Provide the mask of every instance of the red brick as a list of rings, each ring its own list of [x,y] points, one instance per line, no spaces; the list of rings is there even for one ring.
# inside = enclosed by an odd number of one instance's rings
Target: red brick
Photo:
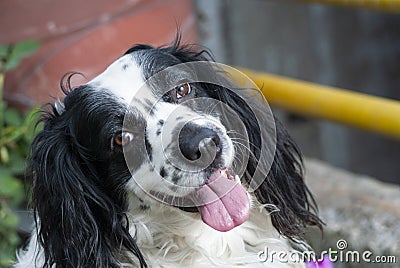
[[[83,73],[89,80],[99,73],[109,64],[123,53],[132,45],[138,43],[148,43],[156,46],[170,43],[176,35],[177,27],[182,31],[184,43],[196,43],[197,35],[193,3],[188,0],[153,0],[131,1],[122,0],[114,1],[68,1],[68,5],[62,1],[58,1],[54,5],[52,1],[36,0],[34,5],[32,1],[12,1],[17,4],[13,9],[5,3],[12,4],[8,0],[0,3],[0,10],[7,15],[0,20],[0,31],[5,33],[0,40],[7,43],[25,39],[36,39],[42,42],[41,49],[33,56],[26,60],[15,70],[7,73],[5,85],[5,98],[9,103],[22,109],[51,101],[51,97],[58,97],[62,95],[59,89],[59,82],[62,75],[69,71],[77,71]],[[77,78],[72,81],[77,85],[88,80]],[[10,25],[15,17],[14,30],[8,29],[3,25]],[[56,28],[49,29],[48,25],[56,25]],[[20,18],[26,14],[26,21]]]

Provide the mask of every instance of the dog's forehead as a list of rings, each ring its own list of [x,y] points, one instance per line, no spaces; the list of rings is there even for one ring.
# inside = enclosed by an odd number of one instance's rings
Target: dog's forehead
[[[140,91],[150,90],[145,86],[145,79],[141,68],[135,58],[132,54],[128,54],[123,56],[108,66],[106,70],[89,82],[88,84],[96,88],[109,90],[117,96],[124,100],[126,103],[130,103],[134,96]]]

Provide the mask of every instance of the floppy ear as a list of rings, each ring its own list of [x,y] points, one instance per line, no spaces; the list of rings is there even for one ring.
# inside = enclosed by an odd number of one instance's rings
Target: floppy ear
[[[136,255],[142,268],[147,266],[134,240],[130,235],[128,229],[128,222],[121,206],[116,204],[104,191],[101,186],[101,179],[91,159],[86,156],[87,152],[76,140],[73,115],[79,112],[55,104],[52,111],[43,117],[44,128],[34,140],[31,149],[29,173],[33,180],[32,197],[32,202],[39,242],[44,251],[45,262],[43,267],[106,267],[120,267],[117,260],[117,256],[123,256],[125,251],[129,251]]]
[[[279,121],[274,118],[270,118],[275,120],[276,136],[276,148],[274,157],[271,168],[259,187],[254,192],[258,200],[262,204],[272,204],[277,208],[271,214],[272,223],[277,230],[282,234],[291,239],[295,239],[300,238],[304,231],[303,229],[308,225],[315,225],[322,229],[322,222],[316,214],[317,208],[313,198],[303,179],[302,162],[300,151],[292,139]],[[220,88],[217,92],[219,99],[230,106],[238,115],[246,127],[249,143],[250,154],[245,177],[248,184],[255,172],[261,156],[262,141],[261,134],[261,126],[253,112],[254,109],[263,110],[256,107],[250,108],[248,103],[247,103],[233,91]],[[251,105],[266,105],[255,100]]]
[[[255,194],[262,204],[275,204],[279,211],[274,211],[271,215],[272,222],[275,228],[282,234],[292,239],[300,238],[304,232],[304,227],[308,226],[316,226],[322,229],[322,222],[317,215],[317,207],[311,194],[303,179],[303,167],[301,154],[297,146],[279,120],[275,119],[276,133],[277,141],[275,155],[269,174],[260,187],[256,189]]]

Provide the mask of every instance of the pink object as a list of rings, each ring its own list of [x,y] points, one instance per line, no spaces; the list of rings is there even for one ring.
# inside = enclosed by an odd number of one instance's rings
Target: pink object
[[[195,202],[198,206],[203,222],[215,229],[222,232],[228,231],[240,225],[248,219],[250,211],[250,203],[246,191],[240,183],[228,178],[221,174],[221,170],[218,170],[213,173],[206,184],[196,192],[195,198]]]
[[[306,267],[309,268],[334,268],[334,263],[330,260],[329,256],[325,254],[323,257],[324,258],[320,261],[314,262],[306,262]]]

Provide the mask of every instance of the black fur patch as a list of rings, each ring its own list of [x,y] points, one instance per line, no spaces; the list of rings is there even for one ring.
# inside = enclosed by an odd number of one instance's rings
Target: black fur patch
[[[168,176],[168,175],[164,167],[161,167],[160,171],[160,175],[161,177],[165,177]]]
[[[153,149],[146,136],[145,141],[145,145],[147,154],[150,161],[154,160],[153,159]]]
[[[183,178],[178,174],[173,174],[172,181],[174,184],[178,184],[178,182]]]

